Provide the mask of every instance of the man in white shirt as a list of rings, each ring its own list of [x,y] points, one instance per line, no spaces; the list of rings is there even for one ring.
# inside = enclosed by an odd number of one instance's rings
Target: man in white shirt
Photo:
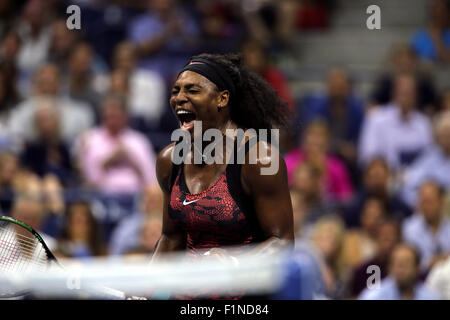
[[[404,241],[412,245],[418,249],[422,258],[421,266],[422,270],[426,270],[434,265],[438,261],[450,254],[450,219],[444,213],[444,204],[445,190],[435,182],[431,181],[427,181],[421,185],[419,192],[419,198],[417,212],[403,222],[403,235]]]
[[[395,80],[393,101],[387,105],[371,111],[367,117],[363,125],[359,146],[359,158],[362,163],[366,163],[376,156],[380,156],[386,159],[390,166],[395,169],[401,169],[412,163],[432,141],[432,132],[430,123],[427,117],[415,109],[417,97],[416,81],[412,74],[399,74]]]

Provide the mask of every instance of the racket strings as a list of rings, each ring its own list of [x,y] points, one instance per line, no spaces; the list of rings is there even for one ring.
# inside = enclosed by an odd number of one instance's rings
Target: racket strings
[[[0,270],[7,272],[23,272],[36,269],[43,270],[47,267],[47,258],[44,250],[43,253],[43,247],[36,239],[20,234],[10,225],[8,227],[0,226]]]

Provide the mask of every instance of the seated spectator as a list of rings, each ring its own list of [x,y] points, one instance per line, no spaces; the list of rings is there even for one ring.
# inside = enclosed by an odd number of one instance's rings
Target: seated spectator
[[[343,254],[347,265],[353,269],[365,261],[371,259],[375,255],[376,247],[376,240],[380,226],[384,220],[387,214],[386,214],[383,202],[377,198],[368,198],[363,205],[361,215],[361,223],[360,221],[361,228],[348,229],[344,240],[343,249]]]
[[[376,236],[376,244],[375,255],[371,258],[365,261],[360,265],[353,269],[352,274],[350,288],[351,297],[357,297],[367,286],[367,282],[371,274],[369,268],[371,266],[378,266],[380,271],[380,279],[384,279],[387,275],[389,266],[388,267],[389,258],[393,249],[399,242],[401,238],[400,227],[397,222],[390,220],[386,220],[381,223],[378,229]]]
[[[32,171],[41,177],[51,174],[55,175],[61,183],[67,186],[74,183],[74,176],[72,172],[73,168],[68,146],[65,141],[61,139],[58,109],[53,105],[44,105],[37,105],[34,117],[34,126],[37,134],[35,139],[26,142],[21,155],[21,162],[24,167]]]
[[[450,88],[446,88],[442,93],[441,95],[440,104],[440,110],[444,111],[442,112],[449,111],[450,111]]]
[[[9,121],[12,112],[21,99],[21,98],[16,87],[16,68],[13,62],[3,61],[5,62],[0,62],[0,149],[13,149],[17,148],[17,142],[14,136],[8,132]]]
[[[263,47],[263,45],[254,40],[247,40],[241,48],[244,60],[249,68],[264,78],[274,89],[279,95],[293,110],[294,106],[294,102],[288,84],[287,79],[281,70],[271,63],[267,54],[267,49]]]
[[[426,181],[420,186],[419,197],[417,208],[417,212],[403,222],[403,235],[404,241],[416,247],[422,258],[421,269],[425,271],[432,267],[434,264],[450,254],[450,218],[443,213],[444,205],[445,190],[438,184],[432,181]]]
[[[420,255],[413,247],[403,244],[399,244],[394,249],[391,255],[389,265],[389,275],[382,280],[378,288],[367,288],[363,290],[359,297],[360,300],[438,300],[439,296],[426,287],[419,279],[420,269]]]
[[[450,6],[446,0],[432,0],[430,8],[430,16],[428,28],[416,31],[412,38],[412,46],[419,57],[423,60],[431,62],[439,62],[450,63],[450,36],[449,19]]]
[[[360,225],[360,216],[363,206],[367,199],[372,198],[376,198],[382,202],[384,207],[390,218],[400,221],[404,218],[413,214],[410,208],[395,191],[391,187],[392,181],[392,173],[386,162],[383,158],[373,158],[366,166],[364,170],[362,186],[345,209],[345,220],[348,227],[355,227]]]
[[[126,252],[127,255],[132,254],[142,254],[151,256],[156,248],[158,241],[161,236],[162,225],[162,221],[160,218],[152,217],[147,217],[144,221],[139,230],[139,241],[137,246],[131,249]]]
[[[292,190],[296,193],[293,203],[296,207],[296,218],[298,226],[297,234],[301,237],[305,237],[310,233],[311,229],[318,220],[324,216],[328,215],[333,211],[334,207],[324,201],[323,192],[323,175],[320,170],[306,163],[303,163],[297,167],[294,173],[294,178],[292,186]]]
[[[405,44],[401,44],[394,47],[391,54],[391,58],[388,65],[388,70],[380,76],[376,84],[371,96],[371,102],[377,105],[385,105],[392,101],[393,86],[394,84],[396,74],[400,74],[410,72],[414,75],[417,80],[417,104],[419,109],[427,114],[432,114],[435,110],[439,110],[439,106],[437,104],[437,93],[431,78],[429,74],[423,70],[412,47]]]
[[[15,154],[8,152],[2,152],[0,155],[0,209],[1,215],[9,215],[16,195],[15,186],[15,178],[18,171],[19,171],[18,160],[17,156]]]
[[[51,28],[48,22],[48,4],[46,1],[36,0],[29,0],[23,8],[23,14],[19,20],[17,28],[22,44],[18,56],[18,67],[24,77],[28,78],[36,71],[38,67],[44,63],[47,58],[48,50],[50,44],[51,34]]]
[[[238,41],[240,41],[242,32],[244,31],[240,21],[239,12],[234,8],[234,4],[226,0],[197,0],[195,3],[195,9],[202,33],[201,36],[201,41],[198,47],[200,52],[205,52],[224,53],[237,51],[238,47]]]
[[[93,114],[98,117],[100,105],[101,95],[97,87],[96,83],[103,81],[106,81],[106,76],[103,77],[100,73],[95,71],[93,65],[93,54],[94,54],[90,45],[82,42],[74,46],[74,47],[70,53],[68,60],[67,79],[63,79],[67,86],[64,91],[66,92],[67,96],[74,100],[85,104],[89,106]]]
[[[139,117],[143,118],[147,126],[153,127],[158,126],[163,113],[167,105],[165,81],[158,73],[148,70],[140,69],[136,68],[136,64],[137,60],[135,47],[130,42],[123,42],[117,45],[114,55],[114,70],[121,70],[125,79],[126,85],[123,92],[126,96],[130,115],[135,117]],[[110,90],[114,93],[114,82]]]
[[[42,237],[48,247],[51,251],[55,249],[57,244],[56,239],[45,233],[41,229],[43,223],[45,219],[45,212],[41,202],[37,193],[34,193],[34,189],[32,193],[28,193],[22,194],[15,199],[13,207],[11,213],[11,217],[25,223],[37,231]]]
[[[52,23],[51,29],[52,29],[47,61],[52,63],[56,65],[63,75],[68,72],[68,65],[69,57],[74,47],[79,38],[79,34],[76,29],[72,30],[68,29],[66,23],[66,19],[58,19]]]
[[[300,104],[298,112],[301,123],[296,123],[296,131],[301,135],[300,127],[311,122],[318,118],[325,120],[330,130],[330,151],[341,158],[351,170],[355,182],[357,177],[356,166],[356,147],[364,117],[364,101],[354,93],[349,75],[344,69],[338,68],[331,68],[328,73],[326,84],[326,91],[322,93],[309,95],[303,98]]]
[[[172,80],[186,63],[188,59],[194,52],[194,47],[199,31],[197,24],[187,11],[181,11],[178,0],[147,0],[148,6],[148,12],[132,21],[129,31],[129,40],[136,44],[138,54],[141,59],[139,66],[148,70],[154,71],[163,77],[166,82],[171,82]]]
[[[107,96],[103,102],[102,115],[102,124],[84,133],[77,142],[77,154],[81,171],[86,183],[89,187],[106,194],[134,194],[151,186],[156,183],[155,170],[155,156],[151,145],[146,137],[128,127],[127,108],[124,100],[114,96]]]
[[[88,105],[79,103],[71,99],[60,96],[60,73],[54,64],[46,64],[37,69],[34,79],[34,86],[35,94],[15,107],[11,115],[9,126],[10,133],[22,139],[32,139],[34,136],[33,127],[34,115],[38,105],[43,104],[53,104],[59,109],[59,120],[62,130],[61,134],[63,138],[70,142],[79,134],[91,126],[94,120],[93,115]]]
[[[65,218],[64,225],[58,243],[57,253],[65,257],[76,258],[86,258],[96,256],[101,256],[106,254],[106,248],[102,238],[100,228],[94,216],[88,203],[81,201],[69,204]]]
[[[359,143],[359,158],[362,164],[365,164],[374,157],[379,156],[385,158],[392,169],[397,172],[411,164],[424,150],[432,140],[430,123],[426,116],[416,110],[417,104],[417,88],[415,78],[410,74],[402,74],[395,77],[393,101],[383,108],[378,108],[371,111],[364,122]]]
[[[332,216],[324,217],[318,221],[314,228],[312,239],[313,243],[324,262],[322,272],[326,290],[326,295],[332,299],[344,299],[347,295],[347,286],[348,276],[342,255],[342,246],[345,235],[345,229],[343,223],[339,218]]]
[[[154,186],[147,191],[142,193],[140,205],[138,211],[129,216],[122,219],[116,227],[111,236],[109,253],[113,255],[121,255],[134,249],[139,247],[139,230],[147,218],[155,218],[161,221],[163,208],[163,197],[162,192],[159,186]]]
[[[446,300],[450,300],[450,256],[441,262],[436,264],[429,273],[426,279],[426,285],[432,290],[440,295],[442,299]]]
[[[418,159],[405,171],[403,179],[402,194],[404,200],[412,207],[416,206],[417,192],[418,188],[425,180],[430,179],[439,182],[445,189],[450,189],[450,110],[444,112],[437,117],[434,123],[434,143],[426,150],[422,156]]]
[[[307,163],[317,168],[323,175],[323,189],[325,201],[338,202],[344,202],[349,200],[353,193],[353,189],[347,169],[341,161],[332,154],[328,152],[330,136],[326,123],[319,121],[315,121],[309,124],[302,139],[302,146],[291,151],[285,155],[289,184],[293,185],[293,178],[295,170],[300,164]]]

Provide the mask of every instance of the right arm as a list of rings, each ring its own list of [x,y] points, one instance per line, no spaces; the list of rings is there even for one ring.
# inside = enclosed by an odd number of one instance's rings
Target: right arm
[[[186,245],[186,236],[185,232],[181,230],[173,223],[168,214],[168,207],[170,199],[170,185],[172,166],[172,161],[171,156],[174,145],[173,143],[162,150],[157,157],[156,166],[156,173],[159,184],[163,192],[163,220],[162,233],[152,258],[152,262],[159,260],[164,253],[176,251],[184,249]]]

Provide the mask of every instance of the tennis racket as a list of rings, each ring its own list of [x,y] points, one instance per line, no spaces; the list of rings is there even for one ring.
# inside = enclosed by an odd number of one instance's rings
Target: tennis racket
[[[26,275],[27,273],[46,272],[55,265],[60,268],[64,269],[64,267],[50,250],[40,234],[23,222],[6,216],[0,216],[0,272],[4,275]],[[22,296],[31,292],[30,288],[24,288],[24,284],[19,286],[12,284],[11,285],[3,284],[0,288],[0,298],[9,298]],[[95,288],[88,288],[92,291],[94,289],[96,297],[107,299],[126,299],[124,292],[109,288],[96,286]]]

